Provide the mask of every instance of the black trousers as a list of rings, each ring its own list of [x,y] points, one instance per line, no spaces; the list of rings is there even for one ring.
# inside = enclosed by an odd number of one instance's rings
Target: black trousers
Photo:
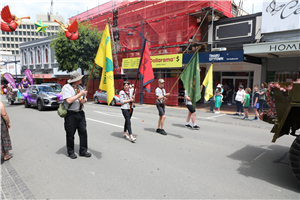
[[[129,109],[122,109],[122,113],[125,119],[124,130],[124,132],[127,132],[127,129],[130,136],[132,134],[131,123],[131,117],[133,113],[133,108],[130,115],[129,113]]]
[[[259,104],[259,111],[261,111],[262,112],[264,108],[264,106],[265,100],[261,99],[258,100]]]
[[[241,109],[241,113],[245,112],[244,111],[243,106],[241,102],[242,101],[236,101],[237,110],[237,114]]]
[[[74,136],[77,129],[80,141],[80,147],[79,152],[80,154],[84,154],[86,153],[88,148],[87,141],[87,137],[86,122],[85,115],[84,111],[76,112],[68,111],[68,113],[66,117],[65,118],[65,123],[64,123],[66,134],[66,140],[67,150],[69,155],[74,153]]]

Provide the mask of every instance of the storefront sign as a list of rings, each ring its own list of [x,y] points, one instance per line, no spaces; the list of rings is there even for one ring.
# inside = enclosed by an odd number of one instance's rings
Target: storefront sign
[[[170,55],[153,56],[149,57],[151,58],[151,63],[153,68],[181,68],[182,66],[182,54],[172,54]],[[136,69],[139,67],[140,57],[135,57],[137,58],[126,58],[122,60],[122,68],[125,69]]]
[[[199,62],[202,63],[210,63],[214,61],[215,62],[243,62],[243,50],[239,50],[241,51],[231,51],[217,52],[203,53],[199,53]]]
[[[274,42],[263,43],[255,44],[248,44],[244,45],[244,53],[246,54],[265,53],[270,53],[287,52],[291,52],[300,51],[300,43],[297,39],[293,41]]]
[[[299,51],[300,49],[300,42],[295,42],[293,43],[286,43],[270,44],[269,46],[269,50],[270,52],[274,52],[291,51]]]
[[[279,1],[275,0],[268,0],[263,3],[262,22],[262,33],[265,33],[282,31],[298,29],[300,28],[300,1],[296,0],[290,0],[282,1],[284,0]]]
[[[51,79],[52,77],[52,75],[50,74],[32,74],[33,76],[33,78],[47,79]]]

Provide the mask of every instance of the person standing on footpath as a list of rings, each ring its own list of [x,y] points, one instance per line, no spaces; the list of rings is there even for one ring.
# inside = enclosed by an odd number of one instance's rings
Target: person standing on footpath
[[[249,115],[248,109],[250,104],[250,96],[251,90],[250,88],[246,88],[245,92],[246,91],[245,97],[243,102],[243,106],[245,111],[245,118],[244,116],[243,120],[248,119],[248,115]]]
[[[64,102],[65,107],[68,111],[64,124],[66,133],[67,147],[68,154],[71,159],[76,159],[77,157],[74,151],[74,137],[76,130],[78,130],[79,140],[80,138],[80,143],[79,156],[90,157],[92,155],[86,151],[88,150],[87,139],[86,120],[84,111],[83,110],[83,104],[87,102],[86,96],[88,91],[83,89],[80,85],[83,75],[80,75],[77,71],[72,73],[68,82],[69,84],[64,85],[62,89],[62,95]]]
[[[259,92],[259,111],[260,111],[262,112],[264,108],[264,105],[266,101],[266,97],[267,89],[268,86],[266,82],[263,82],[262,84],[262,88]]]
[[[156,132],[161,134],[163,135],[167,135],[167,134],[163,128],[164,127],[164,123],[166,118],[165,113],[165,102],[171,93],[166,93],[166,92],[164,88],[164,83],[166,82],[162,79],[158,79],[159,87],[157,87],[155,91],[157,99],[156,100],[156,106],[158,110],[159,114],[158,127],[156,130]]]
[[[124,128],[124,132],[123,136],[128,139],[130,139],[131,142],[135,142],[136,140],[136,139],[132,134],[131,123],[131,119],[133,112],[133,107],[130,114],[130,103],[133,102],[134,102],[133,94],[129,89],[129,85],[131,84],[127,81],[124,81],[123,84],[123,88],[119,93],[120,101],[122,105],[121,106],[122,113],[124,117],[125,121]],[[129,136],[127,135],[127,131],[128,129]]]
[[[0,102],[1,120],[1,160],[2,160],[6,161],[12,158],[11,154],[10,156],[8,151],[12,149],[10,137],[8,129],[10,129],[11,125],[10,124],[10,120],[8,115],[5,109],[4,105],[1,100]]]
[[[258,85],[254,85],[254,93],[253,102],[253,106],[255,114],[255,118],[251,120],[254,121],[258,121],[258,114],[259,104],[258,102],[259,98]]]
[[[189,112],[187,116],[186,121],[185,127],[197,130],[201,129],[199,128],[201,127],[197,126],[196,121],[196,111],[193,106],[191,101],[186,90],[185,91],[185,99],[186,107],[188,108]],[[190,119],[192,120],[193,125],[192,127],[189,123]]]
[[[245,88],[241,85],[239,85],[239,90],[238,90],[235,98],[237,109],[237,113],[235,115],[243,116],[243,111],[244,113],[243,106],[243,101],[245,96],[245,92],[243,88]],[[239,113],[240,111],[240,115]]]

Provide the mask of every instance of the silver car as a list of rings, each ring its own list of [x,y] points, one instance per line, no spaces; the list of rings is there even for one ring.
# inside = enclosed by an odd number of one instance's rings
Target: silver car
[[[93,96],[95,103],[107,103],[107,92],[103,90],[98,90],[98,92],[97,90]],[[120,100],[119,95],[115,95],[113,100],[112,100],[110,105],[114,106],[117,105],[121,105],[121,104]]]
[[[25,100],[24,104],[25,108],[29,108],[31,105],[36,106],[37,106],[39,111],[43,110],[47,107],[53,107],[58,108],[60,102],[56,95],[57,94],[61,92],[61,90],[59,87],[44,85],[33,85],[28,88],[27,89],[25,93],[23,93],[23,98],[24,96]]]

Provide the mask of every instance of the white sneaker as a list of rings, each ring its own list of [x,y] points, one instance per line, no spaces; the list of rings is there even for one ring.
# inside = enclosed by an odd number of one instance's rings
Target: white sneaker
[[[219,111],[215,111],[215,114],[219,114],[220,112]]]
[[[137,138],[136,138],[132,136],[132,138],[130,138],[131,142],[135,142]]]

